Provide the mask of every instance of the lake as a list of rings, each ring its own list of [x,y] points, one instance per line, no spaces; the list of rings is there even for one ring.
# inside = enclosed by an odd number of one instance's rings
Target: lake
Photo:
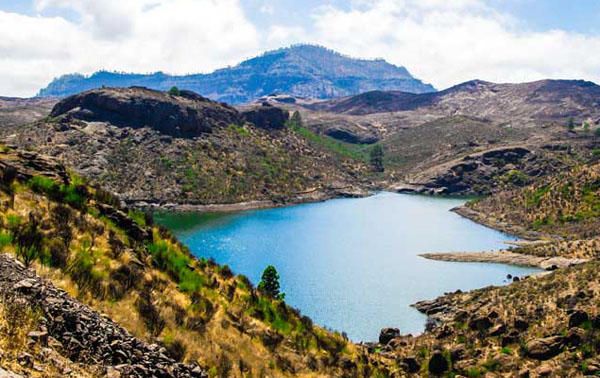
[[[417,255],[426,252],[475,251],[505,248],[505,242],[514,238],[463,218],[449,210],[464,203],[462,199],[428,197],[384,192],[367,198],[330,200],[325,202],[270,209],[221,214],[181,213],[162,213],[156,215],[156,221],[170,228],[198,257],[213,257],[218,263],[230,265],[234,272],[246,275],[257,284],[266,265],[274,265],[280,274],[282,291],[286,293],[286,302],[302,311],[318,324],[347,333],[353,341],[375,341],[382,327],[397,327],[404,333],[419,333],[423,331],[426,317],[409,306],[419,300],[432,299],[444,293],[458,289],[465,290],[507,283],[506,274],[521,276],[538,271],[537,269],[496,264],[443,262],[427,260]]]

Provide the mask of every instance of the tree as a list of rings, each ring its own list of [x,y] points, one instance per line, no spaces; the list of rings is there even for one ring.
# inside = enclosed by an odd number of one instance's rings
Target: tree
[[[599,127],[597,128],[596,128],[595,132],[595,136],[598,137],[600,137],[600,127]]]
[[[295,111],[292,115],[290,119],[290,124],[292,128],[297,128],[302,127],[303,123],[300,113],[297,111]]]
[[[588,132],[590,131],[590,123],[587,121],[586,120],[583,124],[583,131],[587,133]]]
[[[567,126],[568,130],[574,130],[575,126],[575,122],[573,118],[571,118],[573,117],[569,118]]]
[[[262,292],[267,295],[275,299],[284,299],[285,295],[286,294],[280,293],[279,275],[275,267],[269,264],[263,272],[258,288]]]
[[[178,96],[180,95],[180,91],[177,86],[172,86],[168,92],[168,93],[173,96]]]
[[[383,172],[384,170],[384,165],[383,161],[384,155],[384,151],[382,146],[378,144],[376,144],[371,148],[370,153],[370,163],[375,172]]]

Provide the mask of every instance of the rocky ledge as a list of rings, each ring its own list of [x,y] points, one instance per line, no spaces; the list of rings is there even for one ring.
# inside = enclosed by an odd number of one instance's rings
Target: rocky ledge
[[[199,365],[182,364],[167,356],[166,349],[154,344],[148,344],[135,338],[120,326],[70,297],[63,291],[56,288],[50,283],[42,279],[8,254],[0,254],[0,296],[5,301],[18,302],[39,312],[42,316],[38,325],[38,330],[29,334],[30,340],[49,346],[71,360],[82,364],[102,366],[106,374],[112,377],[208,377]]]

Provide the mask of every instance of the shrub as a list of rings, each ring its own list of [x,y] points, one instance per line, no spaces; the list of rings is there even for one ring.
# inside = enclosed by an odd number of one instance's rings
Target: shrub
[[[66,267],[68,260],[69,256],[69,252],[68,247],[66,247],[63,241],[55,238],[49,241],[47,246],[49,255],[49,264],[52,266],[62,268]]]
[[[18,257],[23,261],[26,266],[30,265],[32,261],[40,256],[42,251],[43,234],[41,232],[39,228],[39,219],[32,213],[30,213],[28,222],[17,227],[14,233],[14,237],[16,244],[16,252]]]
[[[179,96],[181,93],[178,87],[174,86],[169,89],[168,93],[173,96]]]
[[[165,322],[161,316],[156,306],[152,302],[150,291],[149,287],[147,290],[143,290],[140,295],[136,303],[136,307],[140,315],[143,319],[146,326],[151,335],[156,337],[161,333],[165,326]]]
[[[4,248],[12,243],[13,239],[12,235],[8,232],[4,231],[0,231],[0,251],[4,249]]]

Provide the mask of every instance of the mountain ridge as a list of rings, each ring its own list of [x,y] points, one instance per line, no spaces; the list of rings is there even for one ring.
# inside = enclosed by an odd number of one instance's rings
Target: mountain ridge
[[[369,60],[352,58],[320,46],[312,45],[295,45],[290,47],[269,51],[258,56],[244,61],[233,67],[222,68],[206,74],[171,75],[160,72],[145,74],[98,71],[89,76],[78,74],[67,74],[55,79],[46,87],[39,91],[38,96],[43,97],[53,96],[61,97],[104,86],[120,87],[141,86],[159,90],[166,90],[173,86],[194,91],[214,100],[236,104],[245,103],[272,93],[286,93],[296,96],[324,99],[356,94],[375,89],[401,90],[418,93],[435,91],[434,87],[413,77],[405,67],[393,65],[382,59]]]

